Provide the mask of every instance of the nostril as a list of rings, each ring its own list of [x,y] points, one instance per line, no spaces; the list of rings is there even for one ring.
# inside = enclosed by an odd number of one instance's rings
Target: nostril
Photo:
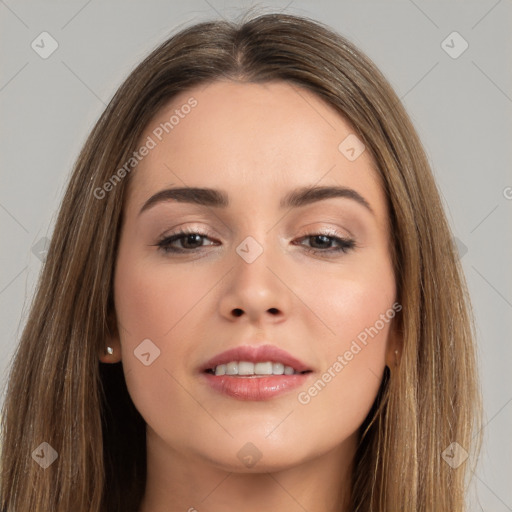
[[[237,308],[233,312],[234,315],[238,317],[242,315],[243,313],[243,311],[242,310]]]

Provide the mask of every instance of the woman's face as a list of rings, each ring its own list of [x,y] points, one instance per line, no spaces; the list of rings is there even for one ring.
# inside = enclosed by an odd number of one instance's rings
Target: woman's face
[[[312,93],[283,82],[260,84],[217,82],[183,92],[153,119],[140,141],[139,162],[133,173],[126,201],[115,276],[115,303],[119,338],[111,340],[122,359],[127,386],[133,402],[147,423],[148,446],[232,471],[261,471],[289,467],[355,443],[358,429],[375,401],[386,363],[392,364],[395,346],[391,320],[400,307],[395,304],[395,282],[389,251],[388,215],[385,198],[368,151],[363,149],[345,120]],[[303,367],[280,353],[248,350],[208,363],[214,356],[239,347],[257,349],[263,345],[276,347],[302,363]],[[336,191],[304,195],[305,188],[336,187]],[[215,192],[190,194],[191,188],[207,189]],[[250,375],[251,371],[276,373],[272,376]],[[181,230],[197,233],[171,238]],[[177,195],[162,191],[186,188]],[[218,367],[216,376],[205,367]],[[307,369],[308,373],[281,374]]]

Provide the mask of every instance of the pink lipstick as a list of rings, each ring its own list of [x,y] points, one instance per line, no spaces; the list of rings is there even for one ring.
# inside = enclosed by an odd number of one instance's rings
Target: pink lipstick
[[[200,371],[207,384],[216,391],[236,399],[257,401],[266,400],[276,397],[303,385],[313,372],[307,365],[283,350],[275,346],[267,344],[262,346],[253,347],[248,345],[236,347],[215,356],[200,367]]]

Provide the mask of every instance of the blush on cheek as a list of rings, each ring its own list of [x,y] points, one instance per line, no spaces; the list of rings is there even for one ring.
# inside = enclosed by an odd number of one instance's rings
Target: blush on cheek
[[[392,305],[392,297],[382,294],[380,287],[372,283],[348,280],[336,283],[318,297],[315,303],[315,310],[320,311],[325,324],[335,333],[336,339],[342,343],[349,342],[354,339],[368,328],[374,325],[381,315],[385,313]]]
[[[161,272],[158,267],[154,270],[149,268],[135,268],[126,273],[120,265],[116,279],[115,287],[116,301],[116,311],[120,321],[131,335],[142,339],[153,337],[160,340],[198,303],[205,292],[202,286],[194,286],[194,281],[188,280],[186,275],[180,275],[176,279],[176,271],[171,275]]]

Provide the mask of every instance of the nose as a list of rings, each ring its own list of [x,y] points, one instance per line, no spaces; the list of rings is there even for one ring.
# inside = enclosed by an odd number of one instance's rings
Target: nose
[[[254,261],[249,262],[237,254],[234,258],[234,268],[229,272],[220,305],[220,312],[223,317],[231,321],[246,321],[254,324],[277,323],[284,321],[288,314],[291,306],[291,297],[292,293],[286,285],[286,277],[277,260],[277,254],[265,249]]]

